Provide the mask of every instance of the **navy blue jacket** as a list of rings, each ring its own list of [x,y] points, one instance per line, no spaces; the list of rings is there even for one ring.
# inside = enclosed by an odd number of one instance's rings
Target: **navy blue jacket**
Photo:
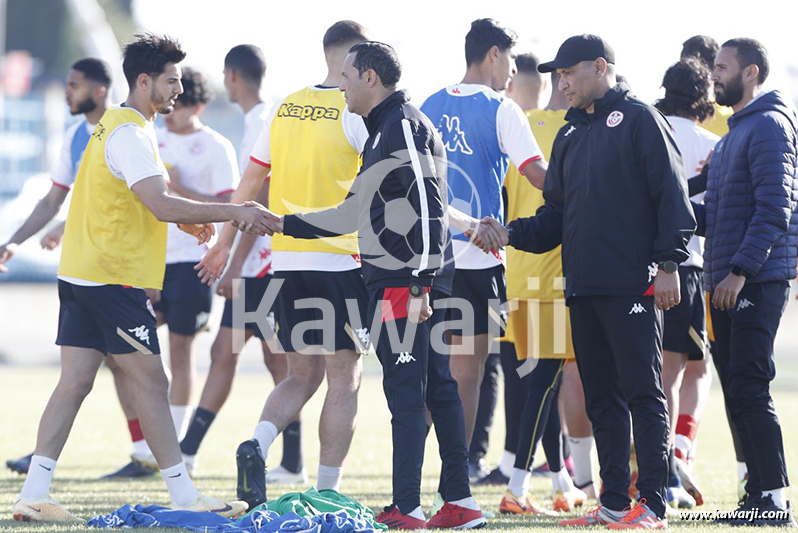
[[[733,264],[749,273],[747,284],[795,279],[798,250],[798,215],[795,210],[798,199],[798,147],[797,143],[798,117],[795,110],[777,90],[762,95],[729,118],[729,133],[717,143],[709,165],[707,191],[704,199],[706,214],[706,229],[704,277],[706,290],[712,291],[729,273]]]

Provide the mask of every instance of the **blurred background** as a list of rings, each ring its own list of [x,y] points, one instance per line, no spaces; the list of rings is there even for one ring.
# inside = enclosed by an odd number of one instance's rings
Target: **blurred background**
[[[770,51],[771,70],[767,88],[778,88],[798,102],[798,55],[794,54],[796,10],[793,0],[763,0],[756,3],[672,0],[668,2],[591,1],[553,2],[480,1],[436,2],[410,1],[380,4],[359,0],[336,2],[307,0],[303,3],[243,0],[0,0],[0,243],[5,242],[50,187],[49,171],[58,155],[66,128],[77,118],[70,116],[64,100],[64,80],[71,63],[84,56],[101,57],[114,68],[113,103],[121,102],[127,94],[121,71],[121,45],[143,30],[170,34],[181,40],[188,55],[183,65],[195,67],[212,80],[217,95],[204,112],[201,120],[239,145],[243,124],[242,111],[228,102],[222,85],[223,57],[232,46],[248,42],[263,48],[268,64],[264,95],[275,100],[303,86],[321,82],[325,72],[321,43],[324,31],[337,19],[354,19],[368,27],[373,38],[394,45],[405,68],[401,85],[409,90],[416,104],[441,87],[461,81],[465,66],[463,41],[472,19],[491,16],[513,27],[519,34],[518,52],[534,52],[543,60],[551,59],[562,41],[575,33],[598,33],[616,50],[618,71],[628,79],[635,95],[651,103],[660,96],[660,82],[667,67],[678,59],[682,41],[697,33],[708,34],[720,42],[739,36],[758,38]],[[34,237],[20,247],[6,274],[0,274],[0,363],[57,364],[58,352],[54,342],[58,310],[55,277],[60,251],[43,251]],[[778,343],[788,369],[796,370],[798,338],[789,326],[798,316],[794,301],[786,313]],[[197,353],[203,353],[213,339],[205,333],[196,341]],[[215,302],[215,315],[221,312],[221,302]],[[255,354],[250,360],[262,368]],[[65,217],[68,201],[59,217]]]

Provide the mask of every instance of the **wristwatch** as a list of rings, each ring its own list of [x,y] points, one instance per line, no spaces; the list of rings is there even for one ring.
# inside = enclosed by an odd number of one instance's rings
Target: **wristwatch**
[[[672,274],[678,270],[678,264],[672,260],[668,260],[660,264],[659,267],[662,271],[668,274]]]
[[[741,276],[747,279],[750,275],[751,274],[747,271],[736,265],[732,265],[731,269],[731,273],[737,275]]]
[[[413,283],[409,285],[409,290],[410,296],[415,297],[420,297],[424,292],[424,287],[421,286],[415,283]]]

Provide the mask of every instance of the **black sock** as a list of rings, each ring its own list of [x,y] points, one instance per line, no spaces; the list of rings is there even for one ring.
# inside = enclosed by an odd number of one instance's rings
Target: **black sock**
[[[196,455],[199,447],[216,415],[215,413],[201,407],[197,407],[193,418],[185,436],[180,445],[181,452],[187,455]]]
[[[288,425],[283,432],[283,456],[281,466],[287,470],[294,473],[300,472],[303,467],[303,461],[301,445],[301,421],[295,420]]]
[[[676,468],[675,457],[675,448],[671,447],[669,451],[668,459],[669,475],[669,481],[668,486],[671,486],[670,483],[671,480],[679,480],[678,472]]]

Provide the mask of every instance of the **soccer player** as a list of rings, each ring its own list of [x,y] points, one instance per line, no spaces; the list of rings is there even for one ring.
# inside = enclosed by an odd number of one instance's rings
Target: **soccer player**
[[[364,316],[367,296],[360,270],[356,236],[347,235],[324,241],[298,240],[278,234],[272,240],[275,280],[283,282],[277,297],[275,312],[279,345],[287,352],[288,375],[269,395],[252,439],[241,444],[237,452],[239,497],[254,506],[266,500],[264,468],[269,449],[279,433],[287,428],[320,385],[326,372],[328,387],[319,427],[320,459],[316,488],[338,490],[354,429],[362,364],[359,353],[366,345],[367,326],[356,328],[348,323],[345,299],[356,299]],[[338,21],[328,29],[322,41],[328,72],[322,83],[300,89],[274,105],[257,141],[241,183],[232,197],[235,202],[254,198],[269,174],[269,205],[279,215],[300,211],[313,211],[336,205],[344,199],[349,190],[341,186],[354,180],[359,164],[358,160],[368,134],[363,120],[347,110],[343,95],[338,89],[343,61],[352,45],[366,40],[365,29],[354,21]],[[227,263],[237,230],[227,224],[217,243],[202,260],[199,274],[210,283],[221,274]],[[331,303],[336,312],[331,336],[311,328],[299,336],[293,333],[297,325],[325,318],[319,309],[295,306],[295,301],[316,297]]]
[[[714,38],[704,35],[699,34],[691,37],[684,41],[680,55],[681,59],[692,57],[699,61],[711,72],[714,68],[715,58],[719,49],[718,43]],[[714,92],[711,87],[711,99],[715,112],[701,123],[701,127],[720,137],[726,134],[729,130],[728,121],[729,117],[733,114],[733,110],[729,107],[720,105],[715,101]],[[686,372],[685,378],[690,379],[690,373]],[[686,169],[689,175],[692,169]],[[688,367],[693,366],[688,364]]]
[[[84,58],[74,63],[67,76],[65,96],[72,116],[83,115],[84,119],[78,121],[67,130],[60,154],[51,172],[52,187],[36,206],[25,222],[11,237],[7,243],[0,246],[0,273],[6,270],[4,263],[13,257],[16,248],[42,229],[56,216],[72,187],[83,152],[97,123],[110,105],[111,74],[109,66],[101,60],[93,58]],[[105,361],[112,373],[120,403],[127,420],[133,444],[134,453],[148,452],[148,448],[135,413],[133,394],[125,377],[111,357]],[[137,477],[151,475],[154,471],[131,462],[119,470],[105,477]],[[32,454],[5,462],[9,469],[21,474],[27,474]],[[43,246],[52,249],[59,245],[61,232],[57,228],[52,231],[53,237],[43,239]]]
[[[542,187],[546,166],[523,111],[512,100],[500,95],[516,71],[513,48],[517,39],[514,31],[491,19],[480,19],[473,22],[465,40],[466,73],[461,83],[444,88],[427,99],[420,108],[436,126],[443,139],[448,159],[462,170],[449,172],[450,204],[467,215],[503,218],[502,186],[510,161],[538,188]],[[490,327],[489,322],[504,322],[504,312],[490,305],[490,300],[506,301],[503,257],[498,249],[486,255],[470,244],[463,233],[454,236],[455,274],[452,296],[466,300],[474,307],[474,329],[453,333],[450,363],[464,408],[467,442],[471,441],[477,413],[480,387],[492,341],[491,334],[499,331],[499,326]]]
[[[177,40],[146,33],[124,47],[123,69],[131,91],[125,103],[108,109],[94,129],[78,170],[64,236],[64,244],[58,276],[61,307],[57,344],[61,346],[62,374],[42,416],[31,468],[11,513],[17,521],[73,521],[78,519],[48,496],[57,461],[82,402],[91,389],[97,371],[105,356],[113,355],[135,390],[135,407],[170,494],[173,508],[216,512],[227,516],[238,514],[247,507],[243,502],[227,503],[197,492],[183,463],[168,406],[168,382],[159,353],[155,315],[143,288],[161,289],[164,276],[168,222],[181,223],[181,228],[194,235],[199,243],[207,242],[215,231],[210,223],[235,219],[265,230],[272,215],[256,204],[240,205],[198,202],[169,195],[166,181],[167,171],[159,156],[153,121],[157,113],[169,114],[182,89],[179,63],[186,57]]]
[[[532,371],[525,378],[526,389],[518,439],[513,447],[514,464],[499,508],[501,513],[556,515],[542,506],[529,492],[532,465],[537,442],[541,441],[546,454],[552,486],[553,511],[569,511],[585,502],[586,494],[574,485],[564,464],[562,446],[563,442],[558,404],[559,393],[565,366],[575,359],[570,324],[565,311],[562,284],[562,263],[561,246],[545,254],[539,255],[525,253],[511,248],[507,250],[508,298],[518,298],[518,309],[509,313],[507,337],[513,341],[517,355]],[[537,69],[539,62],[533,54],[521,54],[516,59],[517,71],[506,93],[523,109],[545,158],[549,158],[555,136],[564,123],[565,109],[538,109],[544,81]],[[508,221],[533,214],[544,203],[542,193],[512,166],[505,179]],[[559,90],[556,86],[552,89],[552,99],[556,101]]]
[[[711,381],[707,360],[709,348],[706,336],[705,304],[703,288],[703,238],[694,235],[688,243],[689,258],[678,267],[681,286],[681,303],[664,313],[663,350],[663,382],[670,413],[678,414],[671,423],[670,434],[671,449],[667,499],[671,506],[684,508],[703,504],[702,494],[689,472],[683,472],[690,480],[690,495],[683,486],[677,468],[687,471],[686,458],[691,449],[701,412],[695,410],[690,414],[681,414],[680,389],[685,388],[685,371],[689,361],[694,361],[705,369],[700,388],[695,381],[689,383],[703,399],[698,405],[702,411]],[[697,124],[706,123],[715,112],[715,108],[709,99],[710,73],[697,59],[689,56],[670,67],[665,73],[662,84],[666,95],[654,105],[665,115],[672,128],[674,137],[682,155],[686,175],[700,173],[702,163],[720,138]],[[703,192],[692,196],[693,201],[702,202]]]
[[[166,128],[157,131],[160,155],[169,170],[169,188],[173,195],[201,202],[228,202],[238,180],[238,171],[234,148],[229,140],[202,123],[200,116],[206,104],[212,100],[213,93],[207,80],[196,70],[185,68],[182,73],[183,92],[178,96],[172,112],[163,116]],[[212,290],[197,279],[194,267],[208,249],[205,245],[197,246],[196,239],[169,224],[167,242],[166,268],[163,286],[159,300],[153,303],[158,325],[167,324],[169,333],[171,382],[170,389],[170,408],[178,440],[184,437],[193,409],[191,399],[196,367],[192,350],[192,344],[197,333],[206,328],[211,308]],[[149,467],[155,467],[155,457],[134,454],[134,460]],[[187,468],[192,471],[193,463],[187,461]]]
[[[199,404],[186,434],[180,444],[184,459],[191,472],[198,449],[210,426],[229,395],[238,363],[238,354],[233,354],[233,280],[243,278],[246,282],[245,305],[247,311],[254,311],[262,300],[273,274],[271,252],[271,237],[248,233],[241,233],[228,268],[217,285],[216,292],[226,299],[219,331],[211,349],[211,366]],[[266,70],[264,54],[258,47],[244,44],[233,47],[224,60],[224,84],[229,100],[238,105],[244,113],[244,132],[238,156],[240,170],[245,169],[254,146],[274,102],[263,100],[260,93]],[[300,420],[290,423],[283,433],[283,458],[281,466],[268,472],[266,481],[286,484],[307,482],[307,471],[302,465]],[[248,341],[253,336],[260,339],[265,363],[276,385],[285,378],[287,371],[286,355],[273,353],[265,340],[265,334],[257,324],[245,324],[245,336]],[[255,199],[263,205],[268,205],[268,187],[263,187]],[[269,318],[273,323],[273,314]]]
[[[395,90],[402,70],[394,50],[384,43],[368,42],[353,46],[343,65],[341,89],[345,93],[348,109],[364,118],[370,135],[362,155],[364,163],[344,203],[322,212],[286,215],[277,227],[287,235],[309,239],[332,237],[357,231],[363,259],[363,274],[369,289],[368,324],[373,324],[371,340],[383,367],[383,386],[392,418],[393,462],[393,502],[376,519],[394,529],[452,528],[466,529],[483,527],[486,519],[470,492],[463,415],[455,382],[446,363],[443,327],[446,311],[434,304],[451,293],[452,257],[446,222],[446,160],[443,145],[430,120],[409,103],[405,92]],[[441,491],[445,502],[437,513],[426,522],[420,503],[421,476],[427,428],[425,405],[434,420],[443,466]],[[412,341],[403,347],[391,340],[390,330]]]

